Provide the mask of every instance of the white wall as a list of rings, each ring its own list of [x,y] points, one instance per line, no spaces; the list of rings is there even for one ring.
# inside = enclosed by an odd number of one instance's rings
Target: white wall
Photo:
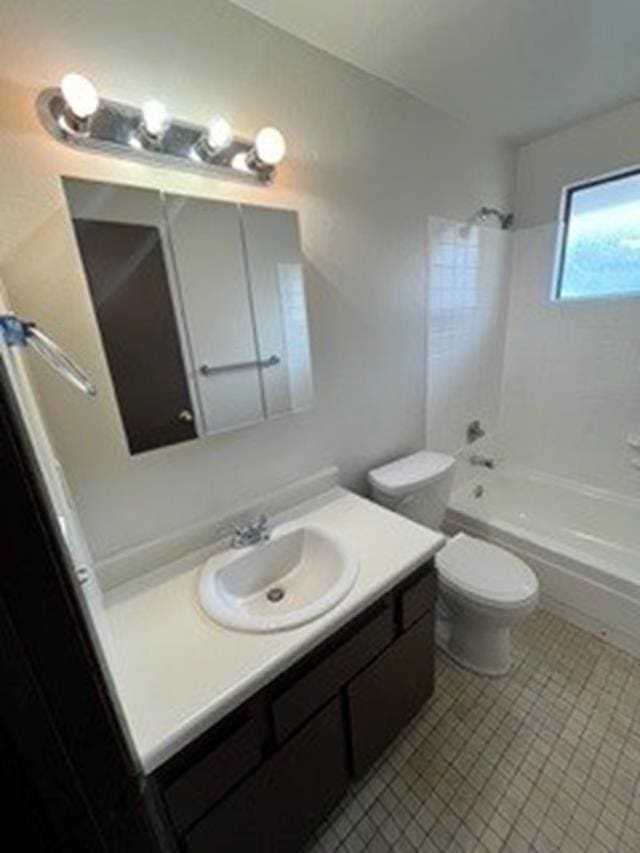
[[[558,214],[560,192],[563,186],[614,170],[640,164],[640,147],[638,143],[638,132],[640,128],[640,100],[626,106],[600,115],[519,148],[517,162],[516,205],[517,225],[521,228],[555,221]]]
[[[427,448],[441,452],[457,453],[465,446],[467,425],[478,418],[488,437],[498,428],[504,345],[506,326],[509,245],[509,233],[494,227],[479,227],[431,216],[429,226],[429,258],[427,331]]]
[[[503,397],[502,426],[505,454],[514,463],[629,495],[640,494],[640,473],[630,466],[631,455],[625,440],[628,433],[640,431],[640,298],[559,303],[550,301],[560,195],[563,185],[640,163],[640,101],[578,125],[523,147],[518,154],[517,213],[518,229],[514,237]]]
[[[3,107],[0,117],[0,268],[15,308],[49,329],[87,368],[100,387],[97,400],[85,400],[37,365],[32,373],[94,553],[100,556],[188,525],[335,461],[346,484],[362,486],[367,468],[395,455],[421,447],[424,439],[424,281],[428,214],[463,220],[484,203],[510,208],[513,153],[408,96],[260,22],[226,3],[158,0],[31,0],[4,0],[0,65]],[[299,208],[306,265],[316,401],[312,412],[133,458],[129,457],[64,205],[60,174],[162,188],[167,191]],[[159,95],[183,118],[204,122],[214,110],[227,115],[239,132],[249,133],[267,122],[278,125],[288,138],[290,154],[274,189],[253,189],[68,150],[49,138],[38,125],[33,106],[37,92],[71,68],[88,74],[108,97],[136,102]]]

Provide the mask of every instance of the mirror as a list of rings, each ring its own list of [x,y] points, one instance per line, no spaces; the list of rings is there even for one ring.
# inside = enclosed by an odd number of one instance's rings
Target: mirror
[[[297,212],[167,194],[156,191],[64,178],[64,188],[82,263],[130,452],[134,454],[202,436],[217,434],[292,412],[309,409],[313,396],[308,328]]]

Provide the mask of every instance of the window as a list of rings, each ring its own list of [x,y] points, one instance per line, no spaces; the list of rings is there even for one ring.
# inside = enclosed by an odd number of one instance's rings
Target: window
[[[563,212],[559,235],[560,241],[554,299],[587,299],[640,295],[640,169],[570,187],[565,191]]]

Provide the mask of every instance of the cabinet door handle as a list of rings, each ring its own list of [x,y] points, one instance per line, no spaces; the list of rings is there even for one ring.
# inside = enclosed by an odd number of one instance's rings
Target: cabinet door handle
[[[187,423],[192,423],[194,419],[191,411],[185,409],[181,411],[178,415],[178,419],[182,422]]]

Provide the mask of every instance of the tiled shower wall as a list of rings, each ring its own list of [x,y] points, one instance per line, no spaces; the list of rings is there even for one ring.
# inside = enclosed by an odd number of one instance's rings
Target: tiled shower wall
[[[505,375],[501,437],[505,458],[512,462],[537,470],[630,496],[640,496],[640,471],[631,465],[635,453],[627,445],[627,434],[640,431],[640,298],[591,300],[561,303],[550,300],[556,233],[555,222],[518,230],[514,236],[513,269],[510,284],[510,312],[505,358]]]
[[[509,311],[501,428],[505,456],[510,461],[547,473],[585,483],[631,497],[640,497],[640,468],[640,453],[627,446],[627,434],[640,432],[640,298],[586,300],[575,302],[555,302],[550,299],[560,198],[563,186],[639,164],[637,140],[640,133],[640,100],[522,147],[518,155],[517,196],[512,270],[509,287]]]
[[[509,240],[508,233],[492,227],[470,226],[464,223],[431,217],[429,221],[429,250],[427,340],[427,448],[442,452],[457,453],[464,445],[467,424],[478,418],[490,437],[498,426],[506,319]]]
[[[640,433],[640,298],[608,299],[559,303],[551,300],[557,224],[563,186],[638,164],[637,138],[640,131],[640,101],[523,146],[518,153],[516,231],[508,232],[432,218],[429,225],[429,275],[427,329],[427,448],[452,453],[463,448],[466,424],[479,417],[490,435],[488,443],[473,444],[473,450],[486,449],[514,464],[636,498],[640,496],[640,452],[628,446],[627,436]],[[506,268],[511,249],[510,273]]]
[[[636,498],[640,493],[640,454],[627,446],[627,435],[640,432],[640,299],[603,300],[560,303],[550,300],[557,225],[553,222],[516,230],[512,235],[487,227],[468,227],[456,222],[432,218],[429,230],[429,274],[427,328],[427,448],[457,454],[465,447],[465,430],[470,420],[480,419],[489,436],[484,443],[473,444],[473,451],[488,450],[514,464]],[[510,248],[512,252],[511,274],[507,269]],[[458,476],[464,478],[466,469],[459,468]]]

